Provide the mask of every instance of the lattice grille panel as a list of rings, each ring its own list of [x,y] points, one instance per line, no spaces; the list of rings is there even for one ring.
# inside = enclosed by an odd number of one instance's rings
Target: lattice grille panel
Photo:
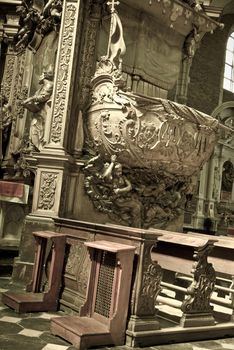
[[[98,281],[96,298],[94,311],[97,313],[109,318],[110,314],[111,301],[112,297],[113,281],[114,277],[114,273],[116,262],[116,254],[109,252],[103,251],[102,254],[102,259],[101,259],[99,275]]]

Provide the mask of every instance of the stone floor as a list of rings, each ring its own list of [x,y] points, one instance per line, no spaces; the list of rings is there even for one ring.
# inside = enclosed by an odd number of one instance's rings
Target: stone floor
[[[58,317],[58,313],[38,313],[18,314],[13,310],[5,306],[0,300],[0,350],[74,350],[76,349],[64,340],[50,334],[50,318],[57,314]],[[234,338],[225,338],[216,340],[193,342],[189,343],[165,345],[158,345],[153,347],[145,348],[143,350],[218,350],[225,349],[234,350]],[[0,277],[0,294],[5,291],[11,288],[10,279],[9,277]],[[121,346],[113,348],[98,348],[104,350],[110,349],[113,350],[128,350],[131,348],[124,346]]]

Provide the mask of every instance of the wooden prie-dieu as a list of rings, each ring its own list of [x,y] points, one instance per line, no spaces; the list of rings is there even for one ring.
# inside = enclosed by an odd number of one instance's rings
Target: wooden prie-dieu
[[[105,241],[96,241],[85,243],[89,251],[91,259],[91,269],[88,286],[86,303],[82,308],[79,316],[67,316],[54,318],[51,322],[51,329],[52,333],[66,339],[81,350],[91,346],[104,345],[111,345],[109,344],[119,345],[124,344],[130,290],[132,275],[133,262],[135,247],[118,243]]]
[[[64,258],[66,236],[62,234],[58,234],[54,232],[46,231],[42,231],[38,232],[34,232],[33,235],[35,239],[35,255],[31,283],[26,287],[26,291],[8,291],[2,294],[2,302],[20,313],[38,311],[56,311],[58,306],[58,301],[61,284],[61,280]]]

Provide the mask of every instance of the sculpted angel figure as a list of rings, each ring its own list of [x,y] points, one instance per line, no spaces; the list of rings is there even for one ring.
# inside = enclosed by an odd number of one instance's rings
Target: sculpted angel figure
[[[53,89],[53,72],[50,68],[49,70],[43,72],[39,79],[40,88],[36,91],[34,95],[26,99],[22,104],[25,108],[34,113],[34,117],[32,119],[31,123],[29,136],[30,142],[35,150],[40,150],[44,144],[44,128],[45,120],[48,110],[49,102]]]
[[[107,166],[103,174],[103,179],[111,184],[113,189],[114,195],[114,205],[124,212],[129,212],[131,216],[132,222],[132,226],[137,227],[141,227],[141,213],[142,207],[141,203],[137,198],[132,191],[132,187],[131,183],[123,173],[122,169],[122,165],[116,161],[116,155],[112,155],[111,159],[111,163]]]

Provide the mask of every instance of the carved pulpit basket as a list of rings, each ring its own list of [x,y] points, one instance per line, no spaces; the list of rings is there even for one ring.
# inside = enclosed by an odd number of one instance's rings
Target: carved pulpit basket
[[[133,262],[135,247],[117,243],[104,241],[93,242],[85,243],[89,250],[91,261],[91,268],[88,285],[86,302],[81,309],[80,316],[69,316],[54,318],[51,322],[51,329],[52,333],[65,339],[80,349],[84,349],[92,346],[105,345],[120,345],[124,344],[125,338],[126,323],[129,303],[129,298],[132,275]]]

